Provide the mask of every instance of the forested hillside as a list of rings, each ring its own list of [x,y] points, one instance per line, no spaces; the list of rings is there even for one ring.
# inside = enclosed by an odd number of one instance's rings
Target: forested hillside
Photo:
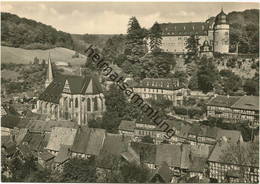
[[[242,12],[232,12],[228,14],[228,18],[230,26],[230,35],[231,51],[235,50],[236,43],[237,45],[238,43],[239,53],[258,53],[259,49],[259,12],[260,10],[254,9],[250,10],[246,10]]]
[[[2,45],[13,47],[18,47],[28,49],[47,49],[55,47],[63,47],[71,49],[73,48],[73,41],[70,34],[60,31],[58,31],[54,28],[36,21],[24,18],[21,18],[14,14],[6,13],[1,12],[1,35]]]

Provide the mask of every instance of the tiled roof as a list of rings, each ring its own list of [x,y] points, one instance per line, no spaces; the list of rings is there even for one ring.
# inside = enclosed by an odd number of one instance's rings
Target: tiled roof
[[[55,127],[73,128],[77,128],[77,126],[78,126],[76,122],[69,121],[65,120],[60,120],[56,121],[52,120],[47,121],[39,120],[28,120],[28,123],[24,125],[24,128],[26,128],[30,130],[32,132],[51,132],[52,128]]]
[[[227,107],[238,109],[253,110],[259,110],[259,97],[257,96],[229,96],[231,97],[225,96],[217,96],[209,101],[208,105],[214,106]]]
[[[23,140],[28,132],[28,129],[24,128],[21,129],[20,128],[18,132],[15,136],[15,140],[17,145],[21,145],[20,144]]]
[[[164,23],[160,24],[161,29],[162,31],[162,35],[165,36],[184,36],[199,35],[197,36],[207,35],[208,28],[208,24],[204,22],[189,22],[185,23]]]
[[[62,145],[66,145],[71,146],[73,144],[75,136],[76,136],[77,129],[71,128],[57,127],[52,128],[52,129],[48,144],[47,145],[46,149],[55,151],[59,151],[61,146]]]
[[[207,165],[207,158],[203,157],[192,157],[190,160],[190,165],[189,170],[195,172],[203,172]]]
[[[228,142],[233,143],[237,143],[240,139],[241,138],[242,138],[241,132],[236,130],[229,130],[221,129],[219,128],[217,132],[217,138],[218,140],[223,139],[224,139]]]
[[[161,89],[165,89],[174,90],[179,89],[182,87],[179,84],[179,80],[177,79],[172,79],[174,78],[168,79],[158,78],[146,78],[144,79],[134,86],[136,88],[144,88]]]
[[[128,144],[130,141],[131,140],[130,137],[122,136],[123,135],[113,134],[107,133],[103,146],[100,153],[97,158],[97,166],[103,168],[111,169],[113,167],[114,163],[113,164],[114,159],[119,158],[123,152],[127,151]]]
[[[55,156],[48,152],[49,151],[44,150],[44,151],[39,153],[39,156],[42,160],[47,161],[55,157]]]
[[[239,99],[239,97],[235,96],[229,96],[231,97],[223,96],[218,96],[214,98],[209,101],[208,105],[213,106],[228,107],[230,107],[236,103]]]
[[[232,108],[242,109],[251,110],[258,110],[259,112],[259,96],[244,96],[242,97],[232,105]]]
[[[129,131],[133,132],[135,127],[135,121],[132,121],[122,120],[120,124],[118,129],[121,130]]]
[[[170,183],[172,178],[171,173],[171,171],[167,163],[165,162],[163,162],[155,171],[152,177],[152,179],[155,175],[159,175],[162,178],[165,183]]]
[[[209,157],[208,161],[215,162],[223,162],[231,164],[235,164],[251,166],[259,167],[258,162],[259,164],[259,151],[257,147],[253,152],[251,146],[254,146],[253,143],[249,142],[240,142],[238,146],[240,146],[241,152],[244,152],[242,153],[241,154],[241,160],[237,158],[239,156],[231,156],[234,158],[228,158],[228,160],[224,160],[228,157],[225,156],[225,152],[229,149],[233,149],[229,147],[231,146],[235,146],[237,145],[235,144],[231,144],[224,141],[223,141],[216,144],[212,152]],[[242,161],[243,163],[240,162]]]
[[[181,168],[184,169],[188,169],[190,166],[190,156],[191,152],[190,145],[188,144],[184,144],[180,145],[181,147]]]
[[[61,75],[56,77],[39,97],[39,100],[41,100],[58,104],[66,82],[67,80],[69,85],[70,94],[97,94],[102,93],[102,89],[100,84],[97,79],[93,76],[88,76],[84,77],[80,76]]]
[[[121,152],[121,156],[125,159],[130,163],[135,163],[139,165],[140,163],[140,155],[136,153],[136,151],[130,146],[128,146],[127,151],[126,151],[122,153]]]
[[[7,116],[2,116],[1,119],[1,127],[9,128],[14,129],[12,128],[17,127],[20,121],[20,118],[18,116],[10,115],[5,115]]]
[[[57,163],[61,164],[65,162],[65,161],[69,159],[69,150],[71,146],[69,145],[62,145],[64,144],[60,145],[60,149],[57,156],[54,158],[54,162]]]
[[[80,127],[79,129],[78,127],[77,133],[72,146],[71,151],[73,152],[85,154],[94,155],[98,156],[103,145],[105,137],[105,130],[103,129],[92,128],[84,127]]]
[[[27,142],[30,148],[35,151],[40,151],[42,146],[41,146],[43,142],[45,136],[44,134],[36,133],[28,132],[25,136],[23,140],[23,142]]]
[[[156,165],[160,165],[164,162],[166,162],[169,166],[170,167],[181,167],[181,156],[182,154],[181,147],[182,146],[178,145],[167,144],[157,145],[156,155],[156,159],[155,163]]]

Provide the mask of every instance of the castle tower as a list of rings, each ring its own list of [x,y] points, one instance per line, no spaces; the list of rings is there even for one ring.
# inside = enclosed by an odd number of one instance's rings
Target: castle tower
[[[48,62],[48,66],[47,75],[45,83],[45,88],[47,88],[49,84],[53,81],[53,74],[51,61],[50,54],[49,55]]]
[[[223,53],[229,53],[229,25],[227,19],[227,15],[223,12],[223,8],[220,13],[216,16],[214,27],[214,48],[213,46],[214,52]]]

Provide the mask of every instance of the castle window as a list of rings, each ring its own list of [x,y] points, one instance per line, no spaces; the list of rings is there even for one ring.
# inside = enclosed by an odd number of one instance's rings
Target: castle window
[[[75,102],[75,108],[78,108],[78,99],[76,97]]]
[[[228,32],[225,32],[225,35],[228,35]]]

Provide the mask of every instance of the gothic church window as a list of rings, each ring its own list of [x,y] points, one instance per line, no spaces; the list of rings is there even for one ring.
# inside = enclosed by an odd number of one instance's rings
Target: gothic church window
[[[91,102],[89,98],[87,100],[87,111],[91,111]]]
[[[94,101],[94,111],[97,111],[98,110],[98,106],[97,97],[95,97],[93,101]]]
[[[78,108],[78,98],[76,98],[75,101],[75,108]]]

